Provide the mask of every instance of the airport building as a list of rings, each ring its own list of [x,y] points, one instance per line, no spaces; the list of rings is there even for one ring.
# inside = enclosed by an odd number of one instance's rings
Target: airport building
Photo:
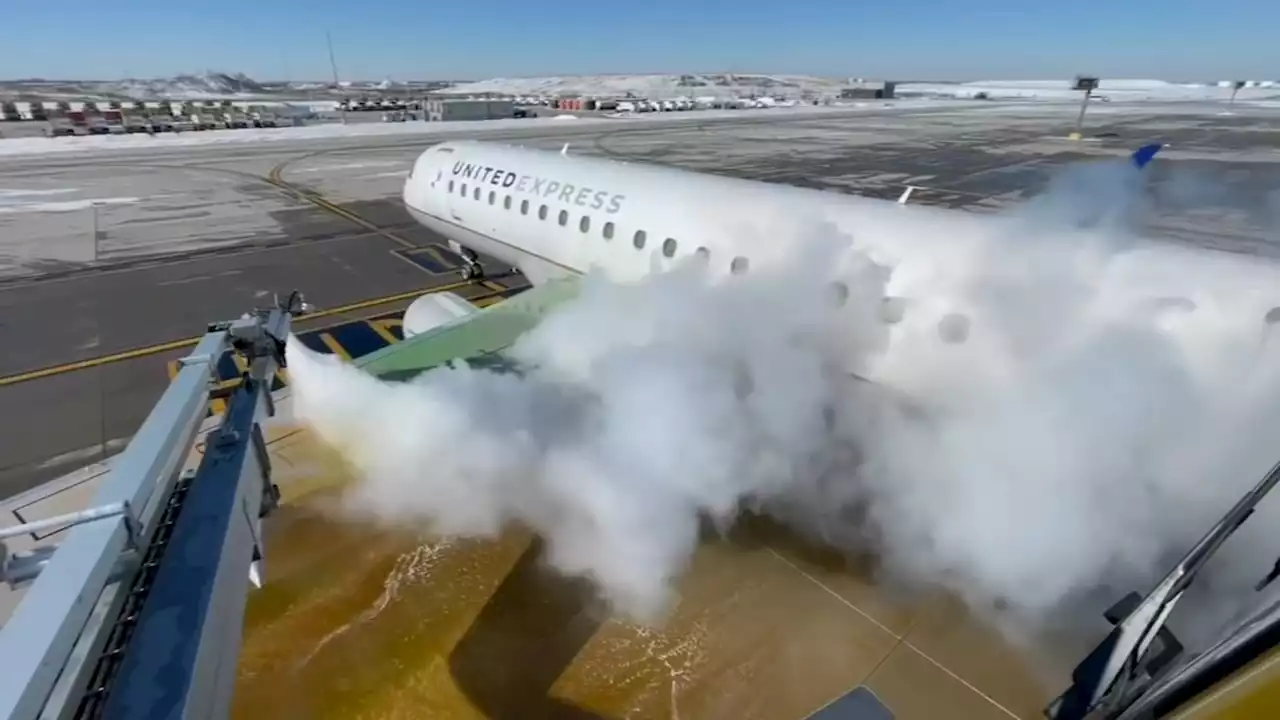
[[[896,83],[887,81],[880,82],[864,81],[851,82],[849,86],[841,89],[840,94],[840,99],[889,99],[894,97]]]
[[[427,100],[426,119],[430,121],[450,121],[499,119],[516,117],[514,103],[509,99],[456,99],[435,98]]]

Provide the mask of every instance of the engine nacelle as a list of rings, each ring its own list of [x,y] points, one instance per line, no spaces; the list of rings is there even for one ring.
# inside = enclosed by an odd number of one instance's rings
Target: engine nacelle
[[[402,330],[406,339],[429,331],[475,313],[479,309],[467,300],[452,292],[438,292],[424,295],[414,300],[404,313]]]

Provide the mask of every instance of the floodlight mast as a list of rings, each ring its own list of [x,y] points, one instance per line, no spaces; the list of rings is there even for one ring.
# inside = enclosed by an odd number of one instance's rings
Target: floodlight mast
[[[1234,106],[1238,92],[1246,85],[1246,81],[1234,81],[1232,84],[1232,90],[1229,102],[1228,111],[1232,110]]]
[[[1099,81],[1098,77],[1077,75],[1074,81],[1073,89],[1084,92],[1076,124],[1074,135],[1077,139],[1083,136],[1083,124],[1089,100],[1093,91],[1098,87]]]

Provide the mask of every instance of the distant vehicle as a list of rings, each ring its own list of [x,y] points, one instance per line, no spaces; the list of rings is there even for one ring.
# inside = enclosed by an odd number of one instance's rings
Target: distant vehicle
[[[46,131],[48,137],[71,136],[75,136],[77,133],[74,125],[70,122],[61,118],[56,118],[49,121],[49,126]]]
[[[144,117],[137,115],[128,115],[124,117],[124,124],[127,133],[138,133],[149,132],[150,126],[148,122]]]
[[[513,110],[513,118],[528,118],[530,115],[529,111],[524,108],[518,107]]]
[[[225,124],[215,116],[207,113],[198,113],[189,114],[188,118],[193,125],[193,129],[199,131],[225,128]]]
[[[242,113],[236,112],[226,112],[221,116],[227,127],[232,128],[239,129],[251,127],[251,121],[247,116]]]
[[[73,127],[83,129],[86,134],[88,133],[88,123],[84,111],[69,111],[64,114],[66,119]]]
[[[125,134],[127,129],[124,123],[124,118],[123,113],[119,108],[104,111],[102,116],[101,121],[106,127],[108,133],[113,134]]]
[[[158,115],[147,118],[147,124],[151,132],[157,133],[162,132],[171,132],[175,131],[174,118]]]
[[[253,127],[260,128],[274,128],[278,126],[278,122],[273,114],[265,111],[259,111],[252,114],[252,121]]]
[[[175,116],[162,118],[169,124],[171,131],[177,132],[194,131],[196,127],[194,123],[184,117]]]

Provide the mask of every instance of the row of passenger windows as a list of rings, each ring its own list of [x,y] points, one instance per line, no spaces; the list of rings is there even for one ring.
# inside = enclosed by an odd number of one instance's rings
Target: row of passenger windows
[[[734,258],[730,265],[730,271],[734,274],[744,274],[749,268],[748,258],[740,256]],[[661,253],[668,258],[672,258],[676,255],[678,244],[674,238],[666,238],[661,245]],[[636,230],[632,237],[632,244],[638,250],[645,249],[647,242],[647,233],[643,230]],[[616,227],[612,221],[603,224],[600,231],[603,238],[610,241],[615,237]],[[577,223],[579,231],[585,234],[591,232],[592,220],[589,215],[582,215]],[[569,210],[559,210],[557,221],[560,226],[567,226],[569,219]],[[705,261],[710,260],[710,251],[704,247],[698,247],[693,253]],[[539,220],[546,220],[550,211],[547,205],[543,204],[538,207],[537,216]],[[520,200],[519,211],[521,215],[528,215],[530,210],[529,199]],[[513,207],[513,196],[508,194],[503,197],[502,204],[504,209],[509,210]],[[469,196],[468,183],[459,183],[458,193],[464,198]],[[472,189],[470,195],[474,200],[481,201],[482,189],[477,186]],[[491,189],[488,193],[488,205],[495,205],[499,194]],[[448,191],[452,194],[455,190],[455,181],[449,180]]]

